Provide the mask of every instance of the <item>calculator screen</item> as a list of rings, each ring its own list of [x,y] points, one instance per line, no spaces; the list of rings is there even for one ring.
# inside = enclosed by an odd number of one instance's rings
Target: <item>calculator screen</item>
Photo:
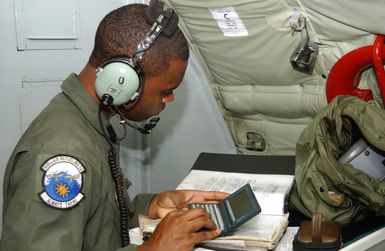
[[[232,211],[235,218],[235,221],[239,219],[253,209],[253,205],[249,198],[249,196],[246,190],[244,190],[240,192],[240,193],[233,197],[229,199],[229,203]]]

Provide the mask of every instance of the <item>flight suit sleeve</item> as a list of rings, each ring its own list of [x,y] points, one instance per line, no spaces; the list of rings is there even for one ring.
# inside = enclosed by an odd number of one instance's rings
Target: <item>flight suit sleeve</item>
[[[43,163],[52,156],[40,154],[24,153],[14,165],[10,176],[8,175],[7,187],[4,187],[6,199],[3,210],[3,231],[0,246],[0,250],[25,251],[52,251],[50,250],[60,251],[71,250],[78,251],[82,250],[83,242],[83,232],[87,217],[86,212],[87,205],[82,201],[72,201],[73,205],[69,208],[54,208],[43,201],[41,196],[44,192],[44,187],[42,179],[45,175],[41,168]],[[61,193],[65,196],[66,192],[63,184]]]
[[[134,245],[128,245],[128,246],[115,250],[116,251],[133,251],[137,250],[136,246]]]
[[[123,250],[137,250],[133,244],[119,249],[119,236],[96,236],[101,229],[93,229],[89,232],[85,232],[87,226],[93,218],[110,222],[111,214],[103,217],[95,216],[95,209],[101,207],[100,203],[103,199],[102,186],[94,179],[91,169],[86,169],[82,175],[84,188],[75,193],[83,197],[68,204],[68,208],[55,208],[52,201],[45,201],[43,194],[49,192],[48,185],[44,185],[44,178],[49,175],[56,180],[54,190],[64,196],[68,192],[60,179],[64,178],[74,183],[75,175],[70,174],[50,173],[42,169],[47,160],[54,158],[50,155],[31,153],[22,153],[17,161],[7,173],[4,188],[3,229],[0,244],[0,250],[25,251],[66,251],[70,250],[79,251],[95,243],[86,243],[85,234],[92,235],[94,241],[105,242],[107,246],[102,251]],[[98,224],[106,233],[113,233],[111,229],[114,225]],[[140,203],[140,208],[145,208],[146,200]],[[112,237],[115,238],[112,246],[108,245]]]
[[[144,194],[138,194],[134,199],[131,204],[130,209],[130,220],[131,218],[129,225],[130,228],[138,227],[139,223],[138,222],[138,218],[139,214],[147,215],[149,206],[151,199],[157,194],[142,193]]]

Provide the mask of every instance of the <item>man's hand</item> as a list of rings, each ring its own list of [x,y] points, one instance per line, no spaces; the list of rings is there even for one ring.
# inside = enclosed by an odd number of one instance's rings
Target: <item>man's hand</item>
[[[150,250],[153,251],[187,251],[192,249],[194,245],[205,240],[211,239],[220,235],[220,230],[218,230],[214,222],[212,221],[208,212],[202,208],[195,208],[191,210],[175,210],[168,213],[157,226],[152,236],[143,244],[138,247],[138,251]],[[197,231],[205,227],[208,231]]]
[[[168,212],[176,210],[180,210],[187,207],[187,203],[216,203],[228,196],[230,194],[223,192],[208,191],[192,190],[174,190],[161,193],[155,196],[151,201],[149,206],[148,215],[151,218],[163,218]]]
[[[156,228],[152,236],[142,245],[138,247],[138,250],[165,251],[184,251],[191,250],[195,244],[207,240],[214,238],[220,235],[220,231],[212,220],[208,212],[202,208],[195,208],[187,211],[187,203],[216,203],[228,196],[228,193],[210,191],[188,190],[175,190],[161,193],[155,196],[151,201],[149,206],[148,215],[151,218],[163,218]],[[203,228],[207,231],[197,231]]]

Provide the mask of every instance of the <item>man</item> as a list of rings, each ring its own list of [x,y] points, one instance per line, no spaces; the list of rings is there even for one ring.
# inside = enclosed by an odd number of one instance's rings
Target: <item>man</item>
[[[220,233],[207,212],[201,209],[185,210],[188,202],[214,202],[222,199],[228,194],[217,192],[209,192],[185,190],[181,191],[169,191],[155,195],[147,194],[140,194],[131,202],[127,197],[115,156],[117,144],[110,127],[106,125],[110,116],[117,113],[123,120],[142,121],[160,113],[168,102],[173,101],[173,91],[181,82],[187,65],[188,47],[185,38],[178,28],[167,37],[161,33],[154,42],[136,62],[143,72],[143,83],[139,95],[120,105],[114,105],[114,97],[107,95],[107,99],[97,94],[95,83],[99,77],[96,73],[99,67],[113,58],[121,57],[132,59],[138,51],[138,45],[152,27],[145,20],[147,6],[137,4],[122,7],[109,13],[101,22],[96,33],[94,49],[88,63],[79,75],[72,74],[62,83],[62,93],[58,94],[33,122],[18,143],[8,163],[4,180],[3,232],[0,244],[1,251],[36,250],[42,251],[83,250],[183,250],[191,250],[196,243],[216,237]],[[128,228],[137,226],[137,216],[141,213],[153,218],[163,218],[152,236],[141,246],[135,247],[129,243]],[[122,84],[125,80],[121,76],[118,83]],[[197,231],[204,228],[209,231]]]

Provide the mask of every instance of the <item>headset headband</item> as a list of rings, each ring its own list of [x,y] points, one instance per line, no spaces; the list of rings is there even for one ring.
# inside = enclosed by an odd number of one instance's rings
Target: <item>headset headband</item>
[[[156,39],[168,24],[171,19],[173,15],[173,10],[169,8],[167,8],[160,14],[153,24],[150,30],[146,35],[140,42],[138,46],[138,50],[134,53],[131,59],[131,61],[132,65],[136,65],[137,61],[141,59],[142,59],[143,55],[150,47],[154,42]]]

